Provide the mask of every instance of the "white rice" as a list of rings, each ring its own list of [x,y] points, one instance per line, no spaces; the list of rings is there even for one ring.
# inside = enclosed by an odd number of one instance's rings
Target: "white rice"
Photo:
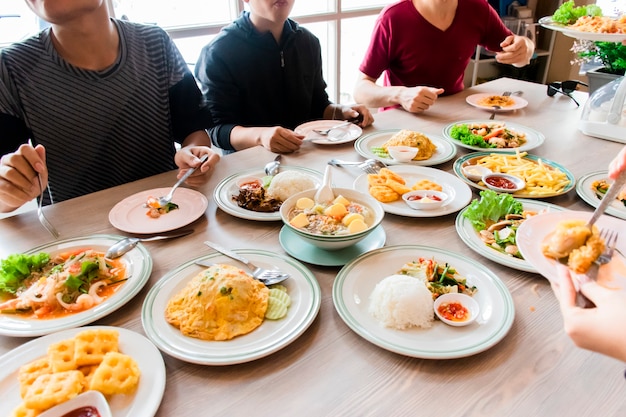
[[[314,180],[310,175],[294,170],[286,170],[279,173],[273,177],[267,190],[267,194],[272,197],[283,201],[287,200],[292,195],[305,190],[311,189],[316,187],[316,184]]]
[[[423,282],[416,278],[404,275],[391,275],[377,284],[370,296],[369,313],[387,327],[398,329],[406,329],[412,327],[430,328],[434,320],[433,300],[431,293]]]

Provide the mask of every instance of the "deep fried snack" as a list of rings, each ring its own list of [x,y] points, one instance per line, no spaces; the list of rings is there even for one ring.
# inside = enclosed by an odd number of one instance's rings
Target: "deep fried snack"
[[[104,355],[103,359],[90,380],[89,389],[99,391],[106,395],[121,394],[129,394],[135,391],[138,384],[140,376],[140,371],[138,366],[134,359],[127,355],[117,352],[109,352]]]
[[[396,192],[392,189],[383,185],[378,186],[373,186],[369,188],[369,193],[377,200],[381,202],[386,203],[392,202],[400,199],[401,195]]]
[[[25,404],[21,403],[19,406],[14,409],[10,415],[10,417],[35,417],[39,415],[40,411],[38,410],[27,408]]]
[[[24,398],[28,389],[39,376],[53,373],[48,357],[44,357],[28,363],[19,368],[18,377],[20,388],[20,394],[22,398]]]
[[[75,352],[75,344],[73,339],[67,339],[53,344],[48,347],[48,357],[53,373],[60,372],[76,369]]]
[[[436,150],[436,145],[434,145],[428,137],[421,133],[408,130],[401,130],[390,138],[380,146],[387,151],[388,146],[406,146],[418,148],[418,151],[413,160],[426,160],[432,157]]]
[[[426,179],[423,179],[418,181],[410,188],[413,190],[429,190],[442,191],[442,186],[437,183],[434,182]]]
[[[369,186],[384,185],[387,179],[387,178],[379,174],[368,174],[367,177]]]
[[[386,180],[384,181],[390,180],[398,182],[402,184],[405,184],[406,182],[402,176],[396,173],[388,168],[380,168],[382,169],[378,172],[380,176]]]
[[[77,366],[94,365],[100,363],[107,352],[118,352],[118,342],[119,334],[116,330],[108,329],[99,329],[97,330],[86,330],[79,333],[74,337],[75,345],[75,361]]]
[[[585,220],[565,220],[558,223],[554,231],[548,234],[542,243],[542,252],[545,256],[556,259],[561,259],[566,258],[568,266],[573,272],[580,274],[584,274],[595,260],[600,256],[605,246],[604,240],[600,237],[598,228],[594,225],[590,230],[587,226]]]
[[[46,410],[56,405],[69,400],[81,393],[83,389],[84,377],[80,371],[73,370],[58,373],[42,375],[38,377],[28,389],[24,398],[24,404],[28,409],[42,410]]]
[[[577,274],[582,274],[588,271],[594,261],[598,258],[605,248],[605,244],[602,238],[600,238],[598,234],[593,234],[586,242],[584,245],[572,251],[568,258],[568,267]]]

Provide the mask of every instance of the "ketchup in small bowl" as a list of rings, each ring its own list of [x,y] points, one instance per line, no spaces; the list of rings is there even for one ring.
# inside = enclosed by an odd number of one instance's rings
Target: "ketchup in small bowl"
[[[495,191],[501,192],[512,193],[516,192],[525,188],[525,181],[521,178],[512,175],[499,173],[489,173],[482,176],[482,181],[486,187]]]
[[[434,309],[435,313],[440,320],[448,325],[457,327],[469,325],[476,319],[479,313],[479,306],[476,300],[472,297],[465,294],[457,293],[441,294],[434,302]]]
[[[401,196],[407,205],[413,209],[420,210],[432,210],[438,208],[447,203],[448,195],[442,192],[431,190],[415,190],[404,194]]]

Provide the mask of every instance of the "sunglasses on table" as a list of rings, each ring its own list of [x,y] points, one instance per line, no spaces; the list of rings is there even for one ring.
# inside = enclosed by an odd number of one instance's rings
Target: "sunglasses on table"
[[[573,100],[576,105],[579,106],[579,104],[576,100],[571,94],[577,89],[578,85],[582,85],[588,87],[586,83],[576,80],[569,80],[561,82],[553,82],[547,85],[547,96],[553,97],[557,92],[567,96],[568,97]]]

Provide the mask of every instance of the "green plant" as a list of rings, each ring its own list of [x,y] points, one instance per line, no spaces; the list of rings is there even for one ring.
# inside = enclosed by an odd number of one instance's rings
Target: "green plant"
[[[573,63],[590,62],[596,60],[601,62],[605,69],[605,72],[613,74],[624,75],[626,68],[626,45],[618,42],[594,42],[586,40],[576,40],[571,50],[576,53],[577,56]]]

